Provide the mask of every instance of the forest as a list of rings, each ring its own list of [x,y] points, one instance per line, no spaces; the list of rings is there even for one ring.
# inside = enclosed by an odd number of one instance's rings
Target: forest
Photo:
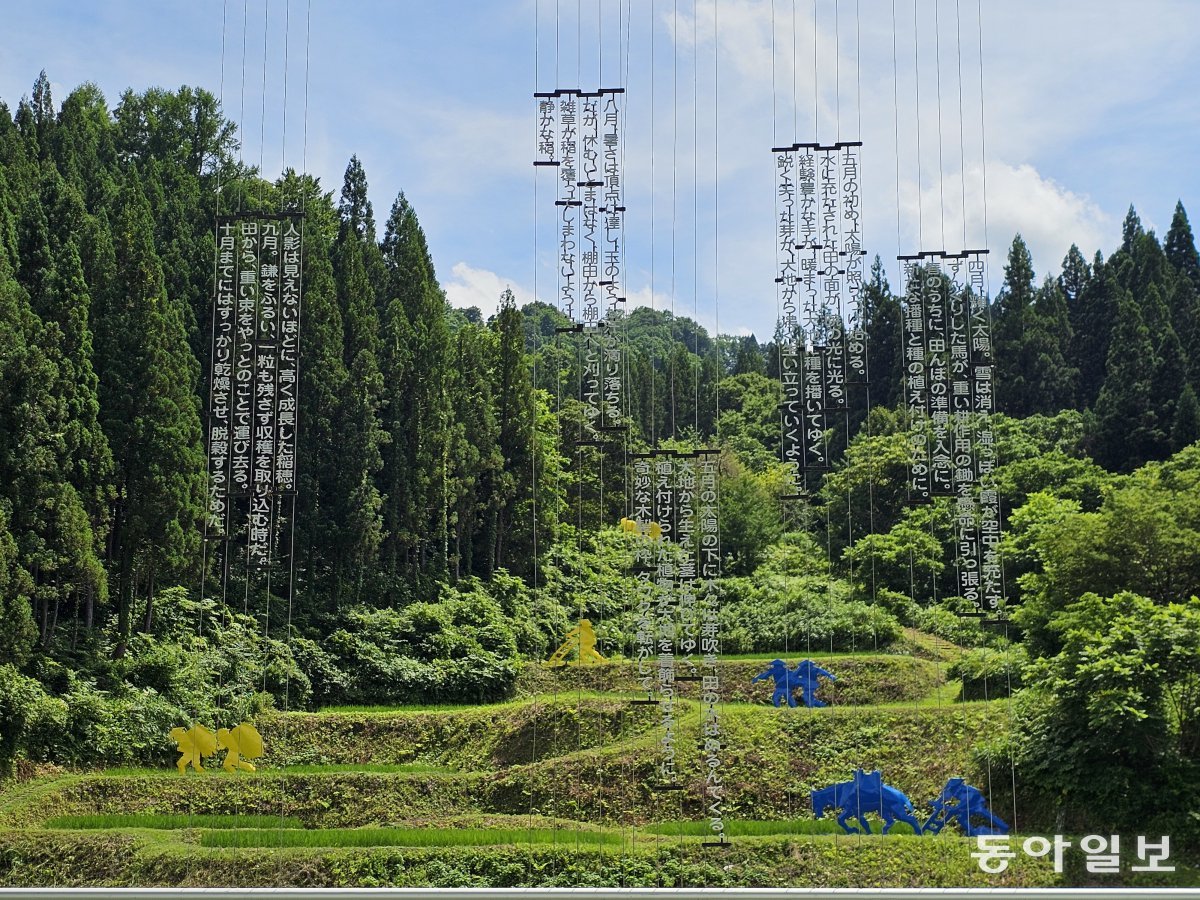
[[[833,437],[835,464],[805,502],[780,502],[778,337],[713,335],[687,317],[638,306],[619,319],[627,368],[629,440],[580,451],[579,355],[555,307],[506,292],[494,317],[448,305],[417,212],[402,193],[377,221],[362,163],[351,156],[340,187],[290,169],[273,182],[239,157],[236,128],[207,89],[126,91],[113,105],[90,83],[55,104],[44,72],[24,100],[0,107],[0,760],[6,771],[43,762],[78,767],[159,763],[172,757],[166,731],[215,711],[307,710],[344,704],[477,703],[512,697],[524,665],[546,658],[581,617],[595,622],[606,655],[631,647],[635,588],[628,570],[628,454],[659,446],[721,450],[722,648],[728,655],[900,648],[909,628],[958,646],[963,691],[1011,693],[1015,723],[1007,737],[979,737],[975,758],[1013,769],[1022,801],[1068,819],[1087,814],[1115,827],[1155,821],[1179,837],[1200,836],[1200,255],[1182,203],[1161,239],[1129,208],[1119,247],[1070,249],[1057,275],[1039,279],[1020,235],[993,258],[998,453],[1007,603],[1000,628],[959,614],[950,497],[920,507],[907,503],[908,427],[902,391],[901,302],[877,256],[866,292],[871,393],[857,392]],[[204,418],[208,392],[216,216],[239,209],[304,212],[303,324],[294,544],[276,554],[270,587],[246,584],[244,563],[206,547]]]

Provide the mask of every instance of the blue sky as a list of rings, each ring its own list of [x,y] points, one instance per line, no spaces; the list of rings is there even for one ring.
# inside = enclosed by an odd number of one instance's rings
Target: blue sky
[[[550,176],[542,174],[535,218],[532,90],[561,86],[595,86],[603,47],[605,86],[627,86],[627,293],[636,301],[673,309],[729,331],[770,335],[775,317],[771,145],[814,137],[820,140],[862,138],[866,246],[883,257],[895,284],[897,253],[964,243],[983,242],[983,139],[986,132],[987,242],[993,253],[992,287],[999,289],[1004,251],[1018,230],[1031,246],[1039,275],[1053,273],[1072,240],[1087,254],[1116,247],[1125,210],[1133,202],[1147,226],[1166,231],[1177,198],[1200,216],[1200,101],[1200,2],[1177,0],[885,0],[410,0],[312,1],[306,166],[335,191],[351,153],[363,159],[380,223],[400,189],[407,193],[427,233],[440,278],[453,303],[493,308],[502,289],[554,301]],[[45,67],[58,99],[90,79],[115,103],[124,87],[201,85],[223,96],[226,114],[243,125],[244,155],[272,174],[302,159],[305,4],[294,0],[197,0],[189,2],[43,0],[6,6],[0,96],[13,107]],[[985,133],[981,126],[977,11],[982,6]],[[281,133],[285,25],[288,30],[287,138]],[[263,116],[263,17],[271,24],[266,43],[266,120]]]

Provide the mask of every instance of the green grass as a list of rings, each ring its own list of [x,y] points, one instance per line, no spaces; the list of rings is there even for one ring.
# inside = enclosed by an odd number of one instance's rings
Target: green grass
[[[189,828],[222,829],[253,828],[260,829],[277,828],[298,829],[303,828],[303,823],[295,817],[275,816],[252,814],[240,815],[115,814],[77,815],[56,817],[47,821],[44,827],[55,829],[122,829],[137,828],[161,830],[173,830]]]
[[[266,774],[272,773],[295,774],[351,773],[404,773],[427,774],[457,774],[457,770],[425,763],[382,764],[354,763],[345,764],[329,764],[307,765],[299,764],[264,770]]]
[[[280,766],[261,764],[253,775],[243,772],[227,773],[219,766],[206,766],[206,773],[197,773],[189,768],[181,777],[173,765],[159,768],[135,767],[117,767],[100,770],[88,774],[109,777],[148,777],[191,778],[207,776],[233,778],[296,774],[348,773],[413,774],[458,774],[456,769],[425,763],[416,762],[392,764],[354,763],[320,764],[299,764]]]
[[[334,705],[321,707],[316,711],[320,713],[361,714],[415,713],[426,712],[446,712],[470,710],[506,705],[502,703],[493,703],[489,704],[412,704],[408,705],[400,704],[365,705]],[[307,715],[302,711],[292,711],[289,715]]]
[[[795,834],[802,835],[845,834],[833,818],[819,819],[801,819],[762,821],[748,820],[726,820],[725,833],[727,837],[753,837]],[[712,837],[713,833],[707,821],[675,821],[652,824],[643,830],[649,833],[675,837],[696,836]],[[911,835],[913,829],[904,823],[897,822],[888,835]],[[878,821],[872,828],[879,834]]]
[[[351,829],[278,830],[258,830],[244,829],[207,832],[201,835],[201,845],[207,847],[358,847],[401,846],[418,847],[556,844],[571,846],[578,844],[595,845],[619,844],[622,835],[605,831],[537,828],[531,829],[469,828],[357,828]]]

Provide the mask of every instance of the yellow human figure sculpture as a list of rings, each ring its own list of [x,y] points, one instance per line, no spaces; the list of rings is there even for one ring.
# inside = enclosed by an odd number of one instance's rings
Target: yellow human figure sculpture
[[[217,737],[202,725],[196,724],[186,730],[181,727],[172,728],[168,735],[177,743],[181,756],[177,763],[180,774],[184,774],[189,763],[198,772],[205,772],[201,762],[202,757],[212,756],[217,748]]]
[[[253,772],[257,768],[247,760],[261,757],[264,752],[262,737],[252,725],[244,722],[231,729],[219,729],[217,733],[218,746],[227,751],[223,766],[227,772],[233,772],[235,768]]]
[[[565,665],[595,665],[604,664],[609,661],[596,649],[597,639],[592,623],[586,619],[582,619],[578,626],[569,630],[563,643],[543,665],[547,667],[557,667]],[[572,650],[577,650],[577,660],[573,663],[567,663],[567,657]]]
[[[627,533],[639,533],[639,525],[637,521],[627,518],[622,518],[619,523],[622,530]],[[647,529],[647,534],[653,540],[657,540],[661,538],[662,534],[662,527],[656,522],[649,522]]]

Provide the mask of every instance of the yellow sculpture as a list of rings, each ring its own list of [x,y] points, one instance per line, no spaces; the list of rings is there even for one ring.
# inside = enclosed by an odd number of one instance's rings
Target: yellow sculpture
[[[254,772],[256,767],[246,760],[260,758],[264,752],[262,737],[250,723],[243,722],[232,729],[219,729],[217,733],[218,746],[227,751],[223,766],[227,772],[232,772],[236,769]]]
[[[212,756],[217,748],[217,736],[202,725],[195,724],[188,730],[178,727],[171,729],[169,735],[177,744],[181,756],[177,763],[180,774],[184,774],[189,763],[198,772],[205,772],[201,762],[202,757]]]
[[[619,523],[622,530],[627,533],[639,533],[639,523],[635,520],[623,517]],[[662,534],[662,527],[656,522],[648,522],[647,534],[653,540],[657,540],[661,538]]]
[[[558,667],[566,665],[596,665],[608,663],[608,659],[596,650],[597,638],[592,623],[586,619],[582,619],[578,626],[568,631],[565,641],[543,665],[547,667]],[[573,650],[577,650],[577,660],[573,663],[568,663],[566,658]]]

